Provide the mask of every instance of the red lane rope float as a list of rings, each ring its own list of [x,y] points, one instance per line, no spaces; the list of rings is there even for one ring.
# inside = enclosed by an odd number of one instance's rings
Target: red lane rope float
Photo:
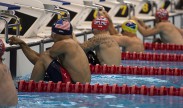
[[[155,86],[148,87],[144,85],[142,85],[141,87],[135,86],[137,85],[129,86],[125,84],[124,84],[121,86],[116,85],[118,84],[110,85],[106,84],[102,85],[98,84],[90,85],[89,83],[83,84],[82,84],[78,82],[75,84],[71,84],[70,82],[64,83],[60,82],[56,83],[51,82],[53,81],[45,82],[41,81],[37,83],[32,80],[31,80],[28,82],[21,80],[22,81],[18,82],[18,91],[21,92],[54,92],[61,93],[59,92],[76,93],[91,93],[110,94],[136,94],[143,95],[156,96],[154,95],[162,96],[166,95],[171,96],[183,96],[183,87],[178,88],[172,87],[174,86],[168,87],[163,86],[159,87],[155,87]]]
[[[122,52],[121,55],[121,59],[124,60],[140,60],[155,61],[170,61],[183,62],[183,54],[172,54],[166,53],[168,54],[164,54],[160,53],[162,54],[150,53],[135,53],[137,52],[132,53],[126,52]]]
[[[145,49],[152,50],[183,50],[183,45],[167,44],[169,43],[165,44],[166,43],[144,43],[144,45]]]
[[[162,67],[156,68],[152,67],[148,67],[142,66],[144,67],[132,66],[121,66],[123,65],[117,66],[110,66],[104,65],[102,66],[98,64],[96,65],[90,65],[90,69],[93,75],[94,74],[125,74],[140,75],[166,75],[179,76],[183,76],[183,69],[173,68],[174,69],[168,68],[160,68]]]

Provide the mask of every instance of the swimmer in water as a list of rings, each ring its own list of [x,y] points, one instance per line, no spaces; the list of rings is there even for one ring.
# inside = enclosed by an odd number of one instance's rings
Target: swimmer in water
[[[48,50],[41,54],[39,54],[36,52],[30,49],[25,42],[20,39],[16,37],[12,37],[8,40],[10,40],[10,44],[19,44],[27,58],[34,64],[34,66],[31,77],[31,80],[38,81],[43,80],[47,72],[50,81],[56,82],[60,81],[65,82],[70,82],[74,83],[79,82],[83,83],[90,82],[91,78],[91,76],[88,59],[87,58],[83,50],[76,41],[73,40],[72,27],[72,26],[69,21],[63,20],[58,20],[52,27],[52,31],[51,38],[53,39],[54,43],[52,47]]]
[[[152,36],[158,34],[160,34],[160,38],[162,38],[157,40],[160,41],[161,39],[161,42],[166,43],[181,45],[183,45],[183,39],[181,33],[176,29],[175,25],[173,25],[169,20],[168,22],[169,15],[168,11],[164,9],[160,9],[156,11],[155,17],[155,21],[156,23],[154,28],[148,28],[144,27],[138,18],[134,17],[131,18],[137,22],[139,32],[145,37]]]
[[[7,66],[4,63],[3,65],[2,58],[3,55],[5,50],[5,46],[2,40],[0,38],[0,108],[3,107],[3,108],[5,107],[12,106],[16,106],[18,102],[17,92],[13,81],[12,78],[11,73]]]
[[[102,11],[101,14],[107,17],[109,21],[109,29],[110,33],[117,42],[118,43],[121,48],[122,46],[123,52],[138,52],[136,53],[144,52],[144,47],[143,43],[141,39],[137,37],[137,34],[136,34],[138,26],[137,26],[136,22],[132,20],[128,20],[126,21],[121,25],[122,31],[121,33],[117,33],[119,32],[116,30],[110,17],[106,11]]]
[[[106,64],[110,66],[113,65],[119,66],[121,63],[121,52],[119,46],[116,41],[112,38],[108,30],[109,23],[108,19],[102,16],[99,16],[93,20],[92,23],[92,29],[94,36],[87,41],[83,42],[85,43],[80,44],[83,49],[86,53],[91,50],[94,50],[96,53],[98,59],[101,65],[102,65]]]

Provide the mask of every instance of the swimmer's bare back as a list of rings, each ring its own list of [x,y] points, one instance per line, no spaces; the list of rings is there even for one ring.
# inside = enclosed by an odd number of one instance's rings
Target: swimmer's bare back
[[[74,82],[79,82],[83,83],[90,82],[91,78],[90,73],[89,63],[85,53],[82,48],[81,48],[77,42],[72,39],[68,39],[61,41],[65,43],[63,45],[62,47],[64,47],[64,53],[59,56],[58,56],[62,63],[63,67],[67,70],[71,77]]]
[[[96,52],[96,54],[99,60],[101,65],[105,64],[110,65],[114,65],[119,66],[121,62],[121,53],[118,43],[107,33],[101,33],[103,34],[98,34],[94,36],[87,41],[86,41],[80,46],[86,51],[88,51],[94,49]]]
[[[168,22],[161,22],[157,24],[159,25],[157,25],[160,29],[161,33],[160,31],[161,40],[166,43],[170,43],[179,45],[183,45],[183,39],[181,34],[176,28],[173,24],[167,21]]]

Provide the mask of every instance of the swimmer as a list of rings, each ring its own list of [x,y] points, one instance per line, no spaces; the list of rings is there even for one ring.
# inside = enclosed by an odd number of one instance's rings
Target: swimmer
[[[3,55],[5,50],[5,46],[2,40],[0,38],[0,108],[2,107],[15,106],[17,105],[18,101],[17,93],[14,83],[12,79],[11,73],[7,66],[4,63],[3,65],[2,59],[2,55]]]
[[[138,29],[136,22],[132,20],[128,20],[126,21],[121,25],[122,31],[123,32],[119,33],[118,32],[114,27],[113,23],[110,17],[107,13],[106,11],[102,11],[102,14],[106,16],[109,20],[110,25],[109,28],[110,33],[117,42],[121,48],[122,46],[123,48],[123,52],[138,52],[136,53],[144,52],[144,46],[142,40],[136,36],[138,35],[136,33],[137,31],[137,27]]]
[[[160,34],[161,41],[164,43],[168,43],[172,44],[183,45],[183,41],[182,37],[180,33],[172,23],[168,21],[169,13],[164,9],[159,9],[158,11],[157,9],[155,16],[155,20],[156,24],[154,28],[145,28],[140,22],[139,24],[139,19],[135,17],[133,17],[131,18],[137,22],[139,32],[145,37],[156,35],[156,34]]]
[[[102,16],[100,16],[96,18],[92,21],[92,29],[94,36],[87,41],[83,42],[85,43],[80,44],[82,48],[83,48],[86,53],[91,50],[94,50],[96,53],[98,59],[101,65],[102,65],[106,64],[110,66],[113,65],[119,66],[121,63],[121,52],[119,47],[116,41],[111,37],[109,32],[108,29],[109,23],[108,19]]]
[[[59,20],[52,26],[52,31],[51,38],[53,39],[54,43],[52,47],[48,50],[41,54],[39,54],[36,52],[30,49],[25,42],[16,37],[12,37],[8,40],[10,40],[10,44],[19,44],[27,58],[34,64],[34,67],[32,72],[31,79],[32,80],[36,81],[36,82],[44,79],[46,73],[51,81],[56,82],[60,81],[65,82],[70,82],[74,83],[79,82],[83,83],[90,82],[91,78],[91,76],[88,59],[87,58],[84,52],[77,42],[72,39],[73,35],[72,34],[72,26],[69,21]]]

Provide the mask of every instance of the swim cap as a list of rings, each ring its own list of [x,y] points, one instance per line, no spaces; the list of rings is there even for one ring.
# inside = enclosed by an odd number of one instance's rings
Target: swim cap
[[[5,46],[4,42],[0,39],[0,56],[2,56],[3,55],[5,50]]]
[[[100,16],[96,18],[92,21],[92,29],[103,30],[104,30],[108,29],[109,23],[108,19],[106,17]]]
[[[163,20],[168,20],[169,15],[168,11],[162,8],[160,8],[160,9],[156,11],[156,15],[154,16],[158,19]]]
[[[137,26],[136,22],[132,20],[127,20],[129,21],[124,22],[121,27],[122,27],[122,30],[132,33],[134,33],[135,34],[137,30]]]
[[[52,32],[57,33],[55,34],[66,35],[71,35],[72,33],[72,29],[73,31],[71,23],[69,21],[65,20],[61,20],[63,19],[59,20],[55,23],[53,24],[52,28]]]

